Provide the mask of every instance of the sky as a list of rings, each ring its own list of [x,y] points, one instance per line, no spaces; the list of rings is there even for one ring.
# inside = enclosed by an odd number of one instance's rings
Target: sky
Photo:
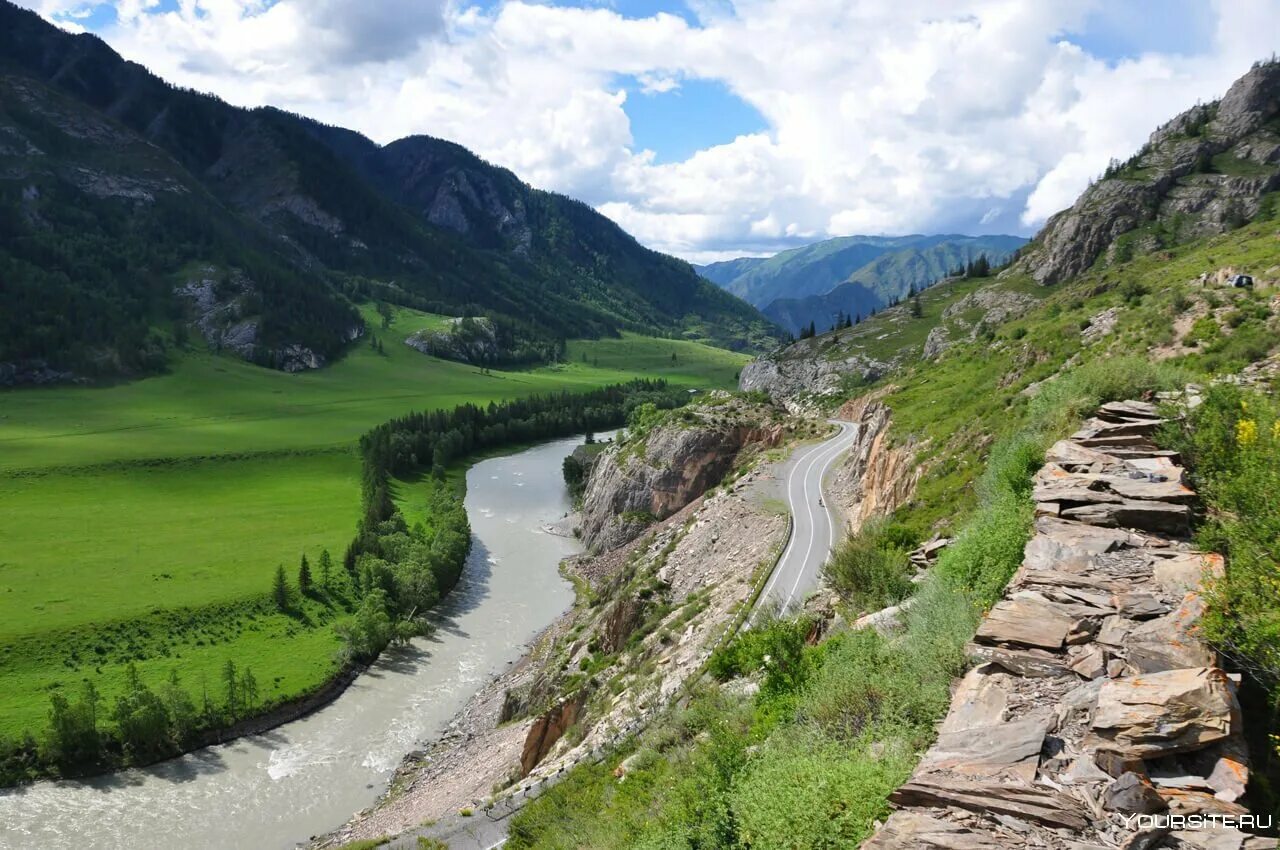
[[[109,0],[17,0],[67,29],[93,31],[123,55],[174,83],[211,92],[238,106],[272,105],[360,131],[381,144],[417,133],[459,142],[533,185],[584,199],[651,247],[697,262],[773,252],[842,234],[1033,233],[1051,214],[1068,206],[1112,158],[1127,159],[1158,125],[1197,102],[1215,99],[1255,61],[1280,51],[1280,0],[590,0]]]

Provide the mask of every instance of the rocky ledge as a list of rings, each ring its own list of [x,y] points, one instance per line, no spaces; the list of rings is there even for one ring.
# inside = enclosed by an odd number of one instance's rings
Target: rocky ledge
[[[667,415],[643,434],[631,433],[601,454],[593,465],[582,502],[582,539],[592,552],[608,551],[637,538],[653,521],[665,519],[720,482],[733,467],[744,448],[776,446],[787,430],[783,417],[772,407],[718,393]]]
[[[1201,580],[1223,570],[1220,557],[1195,551],[1184,538],[1194,493],[1185,486],[1177,455],[1156,449],[1150,437],[1161,422],[1154,406],[1138,402],[1106,404],[1083,430],[1052,447],[1035,481],[1036,530],[1006,594],[982,622],[968,652],[975,665],[959,683],[937,739],[908,782],[890,796],[897,810],[864,846],[870,850],[1015,848],[1034,847],[1073,850],[1180,848],[1262,850],[1278,842],[1189,816],[1241,816],[1249,773],[1234,679],[1220,668],[1218,656],[1199,636]],[[1185,821],[1134,818],[1140,815],[1184,815]]]

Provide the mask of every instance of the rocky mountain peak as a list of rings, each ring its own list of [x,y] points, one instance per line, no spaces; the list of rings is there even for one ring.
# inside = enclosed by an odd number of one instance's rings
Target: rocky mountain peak
[[[1194,106],[1156,130],[1141,150],[1126,163],[1113,163],[1102,179],[1088,188],[1072,207],[1052,217],[1016,266],[1047,286],[1084,272],[1105,254],[1155,250],[1185,239],[1229,230],[1257,214],[1262,195],[1280,188],[1280,62],[1260,63],[1233,84],[1220,101]]]

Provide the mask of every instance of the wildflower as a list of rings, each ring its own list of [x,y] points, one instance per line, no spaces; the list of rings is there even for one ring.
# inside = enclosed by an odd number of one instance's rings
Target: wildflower
[[[1271,439],[1275,441],[1280,441],[1280,419],[1278,419],[1273,424],[1271,431]]]
[[[1250,446],[1256,442],[1257,436],[1257,425],[1254,420],[1246,419],[1242,419],[1237,423],[1236,430],[1236,440],[1238,445],[1243,448]]]

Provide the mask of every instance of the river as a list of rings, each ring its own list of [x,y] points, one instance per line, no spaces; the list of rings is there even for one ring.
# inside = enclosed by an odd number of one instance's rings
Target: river
[[[386,654],[331,704],[306,717],[259,735],[204,749],[150,768],[130,770],[86,781],[45,782],[0,793],[0,848],[94,848],[285,849],[336,827],[377,798],[404,755],[440,731],[476,690],[521,655],[525,644],[572,603],[572,588],[558,573],[558,562],[579,550],[575,541],[546,532],[543,526],[560,518],[570,507],[561,476],[561,461],[582,438],[553,441],[512,455],[480,461],[468,470],[466,505],[473,533],[473,548],[461,580],[436,613],[436,634]]]

